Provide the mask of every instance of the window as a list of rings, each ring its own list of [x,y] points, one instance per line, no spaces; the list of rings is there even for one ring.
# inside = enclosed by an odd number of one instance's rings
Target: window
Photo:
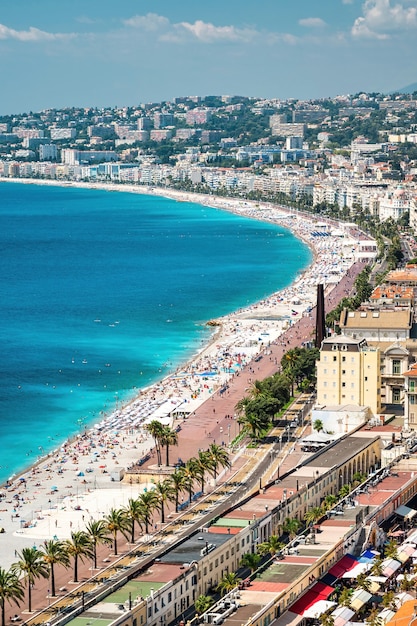
[[[394,359],[392,363],[392,370],[394,375],[397,375],[401,374],[401,361],[396,359]]]
[[[346,370],[342,370],[342,375],[345,375],[346,374]]]
[[[336,361],[337,359],[337,357],[335,356],[333,356],[333,361]]]
[[[342,356],[342,362],[345,362],[346,361],[346,357],[344,356]]]
[[[416,404],[416,397],[414,395],[410,395],[412,396],[409,396],[409,403],[412,405]]]
[[[168,602],[171,602],[172,600],[172,592],[169,592],[168,595]]]
[[[414,392],[415,390],[415,381],[411,380],[409,382],[409,391]]]
[[[346,383],[344,382],[342,382],[342,387],[346,387]]]

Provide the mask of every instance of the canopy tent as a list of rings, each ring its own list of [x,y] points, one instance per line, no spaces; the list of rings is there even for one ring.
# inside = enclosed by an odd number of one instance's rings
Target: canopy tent
[[[334,435],[332,435],[322,432],[314,432],[302,439],[300,442],[301,445],[308,444],[316,443],[323,444],[327,444],[335,439]]]
[[[393,611],[387,608],[385,608],[377,615],[378,620],[380,620],[382,625],[384,625],[388,622],[394,617],[395,613],[395,611]]]
[[[359,562],[351,555],[348,554],[344,556],[330,569],[328,573],[333,576],[337,578],[341,578],[347,572],[354,568]]]
[[[340,606],[331,613],[331,616],[333,619],[334,626],[345,626],[354,615],[355,611],[348,607]]]
[[[347,571],[343,574],[342,578],[347,579],[353,579],[357,577],[358,575],[366,572],[370,570],[372,566],[372,563],[366,562],[367,563],[359,562],[351,569]]]
[[[401,566],[401,562],[397,560],[390,558],[388,558],[383,561],[381,565],[382,573],[383,576],[389,577],[393,575]]]
[[[317,582],[317,583],[294,603],[291,607],[291,612],[303,615],[306,610],[310,608],[316,603],[320,600],[327,600],[330,594],[334,592],[334,588],[321,582]]]
[[[411,508],[404,505],[400,505],[395,511],[395,515],[396,514],[402,517],[407,520],[413,519],[417,513],[417,510]]]
[[[410,600],[415,600],[414,596],[406,592],[402,592],[400,593],[395,595],[394,601],[395,605],[398,609],[406,602]]]
[[[334,606],[336,606],[336,602],[320,599],[305,611],[302,613],[303,618],[307,618],[316,619],[320,617],[324,613]]]
[[[372,550],[368,549],[361,554],[358,560],[360,562],[370,562],[374,561],[376,557],[380,555],[380,553],[374,550]]]
[[[356,589],[352,595],[350,601],[350,605],[355,612],[359,611],[372,597],[372,594],[362,589]]]
[[[405,563],[414,553],[416,550],[414,545],[408,544],[404,544],[400,546],[399,545],[398,554],[398,559],[401,563]]]

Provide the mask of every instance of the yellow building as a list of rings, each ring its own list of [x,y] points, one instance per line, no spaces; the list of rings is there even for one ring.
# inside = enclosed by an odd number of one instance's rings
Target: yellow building
[[[366,340],[341,335],[326,338],[322,343],[319,360],[317,364],[317,405],[342,405],[351,404],[370,408],[371,412],[375,415],[381,413],[380,378],[380,352],[378,348],[368,346]]]

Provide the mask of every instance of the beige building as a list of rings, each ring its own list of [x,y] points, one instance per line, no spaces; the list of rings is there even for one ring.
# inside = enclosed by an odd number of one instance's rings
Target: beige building
[[[380,353],[379,349],[368,345],[365,339],[359,339],[343,335],[339,335],[324,339],[320,352],[320,358],[317,364],[317,406],[352,404],[369,408],[374,415],[381,413],[381,406],[380,387],[381,383],[380,372]]]
[[[380,349],[380,403],[386,407],[400,408],[404,401],[404,374],[417,356],[417,341],[413,337],[413,328],[414,314],[411,304],[400,305],[400,300],[408,298],[410,289],[388,287],[386,289],[378,288],[371,297],[374,304],[370,305],[363,305],[356,311],[343,310],[339,324],[343,334],[353,339],[365,340],[369,346]],[[379,303],[386,300],[384,304]]]

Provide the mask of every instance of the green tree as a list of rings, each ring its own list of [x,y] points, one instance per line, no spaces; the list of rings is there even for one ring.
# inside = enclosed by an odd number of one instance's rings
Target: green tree
[[[135,534],[136,524],[138,524],[141,528],[143,520],[143,507],[138,499],[129,498],[127,506],[122,509],[129,520],[131,528],[130,529],[131,532],[130,541],[133,544],[135,541]]]
[[[109,536],[109,532],[106,523],[102,520],[92,520],[87,524],[86,528],[86,532],[90,538],[92,546],[93,556],[93,565],[94,569],[97,569],[97,549],[98,545],[112,545],[112,540]]]
[[[214,601],[212,597],[204,595],[200,595],[196,600],[194,606],[195,606],[195,610],[198,615],[202,615],[204,613],[212,606]]]
[[[338,601],[338,605],[341,606],[350,607],[351,598],[353,593],[353,589],[350,589],[346,587],[344,588],[343,588],[339,596]]]
[[[162,466],[161,450],[161,446],[164,435],[164,426],[157,420],[152,420],[146,427],[148,431],[153,438],[155,443],[155,447],[157,455],[157,462],[158,466]]]
[[[169,479],[172,485],[175,495],[175,511],[178,512],[179,506],[179,497],[181,492],[185,489],[186,483],[186,479],[185,474],[182,468],[178,468],[170,475]]]
[[[215,481],[217,478],[218,468],[230,468],[231,464],[229,459],[229,455],[225,448],[214,443],[209,446],[208,453],[212,460],[213,473]]]
[[[165,507],[167,503],[175,500],[175,491],[170,480],[168,479],[163,481],[156,483],[154,490],[150,493],[156,493],[156,504],[159,509],[161,513],[161,523],[164,524],[165,522]]]
[[[390,558],[398,560],[398,546],[396,542],[392,539],[386,544],[384,553],[386,558]]]
[[[170,446],[178,446],[178,433],[173,429],[168,426],[163,427],[162,435],[160,441],[162,446],[165,446],[166,454],[166,466],[169,467],[169,450]]]
[[[196,458],[198,470],[198,478],[200,482],[201,491],[204,495],[205,485],[205,481],[206,473],[212,473],[214,476],[214,462],[213,458],[208,451],[201,451],[201,449],[198,453],[198,457]]]
[[[142,516],[143,522],[145,526],[145,530],[146,534],[149,534],[149,527],[154,512],[157,507],[158,509],[158,498],[157,494],[155,490],[152,490],[141,493],[138,498],[142,511]]]
[[[304,521],[305,519],[306,524],[310,525],[315,524],[318,520],[322,518],[324,513],[322,508],[320,507],[312,507],[311,509],[307,510],[304,516]]]
[[[272,557],[281,552],[286,545],[281,541],[277,535],[271,535],[267,541],[260,544],[258,548],[259,555],[263,555],[268,554]]]
[[[320,432],[324,430],[324,426],[322,420],[318,419],[317,418],[314,422],[313,427],[317,432]]]
[[[363,573],[359,573],[356,579],[356,584],[357,588],[363,589],[365,591],[369,592],[371,587],[371,582],[367,579],[367,574]]]
[[[242,557],[240,562],[240,566],[246,568],[250,569],[251,573],[255,572],[258,568],[261,561],[261,556],[257,553],[245,553]]]
[[[184,480],[188,490],[190,504],[191,504],[193,493],[193,488],[195,480],[198,478],[200,470],[198,460],[193,457],[188,460],[183,468]]]
[[[284,522],[283,527],[284,532],[286,532],[291,540],[296,536],[301,526],[301,523],[295,518],[286,518]]]
[[[12,567],[10,570],[6,570],[0,567],[0,595],[1,617],[1,626],[5,626],[5,606],[6,602],[10,603],[14,603],[19,605],[20,601],[24,599],[24,588],[18,577],[16,572]]]
[[[333,507],[338,501],[338,497],[332,494],[328,494],[324,499],[323,504],[322,502],[322,507],[324,511],[327,511],[333,508]]]
[[[54,540],[45,540],[40,549],[42,557],[48,568],[51,589],[51,593],[53,597],[56,595],[55,582],[55,565],[62,565],[65,567],[69,567],[69,557],[66,544],[62,541],[53,539]]]
[[[22,551],[17,555],[18,561],[12,565],[18,576],[23,575],[28,591],[28,611],[32,613],[32,589],[37,578],[48,578],[49,573],[48,568],[42,557],[42,553],[35,547],[23,548]]]
[[[65,543],[68,555],[74,559],[74,574],[73,578],[74,582],[78,583],[78,566],[79,560],[84,561],[85,557],[92,559],[94,555],[93,545],[90,537],[88,533],[84,531],[71,532],[71,538],[65,541]]]
[[[225,574],[218,585],[216,589],[221,595],[221,596],[225,595],[234,589],[238,586],[242,579],[238,577],[236,573],[232,572]]]
[[[119,509],[111,508],[108,514],[104,516],[104,521],[106,526],[107,532],[112,536],[113,540],[113,550],[116,557],[118,554],[118,548],[117,539],[118,533],[121,533],[127,540],[129,535],[128,535],[131,528],[131,522],[127,516],[125,510]]]

